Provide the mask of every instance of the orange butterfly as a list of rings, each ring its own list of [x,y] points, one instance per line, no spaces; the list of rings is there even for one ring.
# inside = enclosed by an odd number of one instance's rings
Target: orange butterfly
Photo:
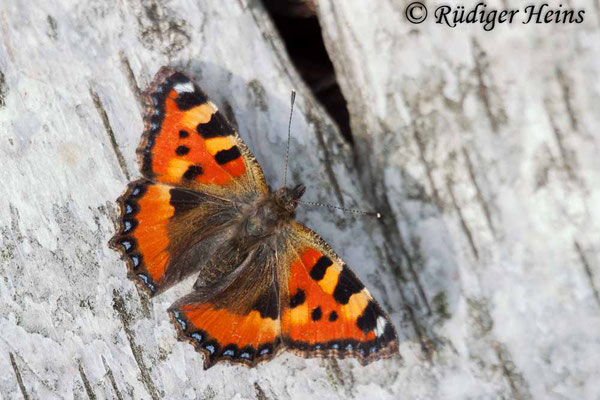
[[[144,135],[137,151],[142,178],[130,183],[118,202],[120,209],[120,228],[109,244],[121,252],[127,263],[130,277],[151,296],[158,294],[192,274],[198,275],[193,291],[173,304],[169,310],[179,338],[191,342],[196,350],[204,354],[205,369],[223,360],[251,366],[270,359],[284,348],[304,357],[323,356],[354,356],[363,364],[396,354],[398,347],[396,332],[388,317],[356,276],[318,234],[293,220],[298,200],[305,191],[304,184],[272,191],[267,185],[259,165],[240,137],[197,85],[182,73],[162,67],[144,96],[147,106]]]

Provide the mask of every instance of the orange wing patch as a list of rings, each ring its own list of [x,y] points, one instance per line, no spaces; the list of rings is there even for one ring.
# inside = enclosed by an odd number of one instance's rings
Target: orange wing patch
[[[354,355],[364,364],[379,358],[389,356],[397,352],[397,339],[395,331],[388,317],[356,276],[315,233],[302,226],[304,240],[287,253],[291,260],[287,286],[288,298],[281,307],[282,333],[286,346],[304,356],[335,354],[337,356]],[[306,236],[307,232],[309,240],[307,244]]]
[[[255,365],[259,362],[271,358],[276,354],[280,344],[280,320],[261,315],[260,311],[254,310],[244,316],[222,308],[218,308],[210,303],[197,304],[191,303],[171,312],[171,317],[177,329],[179,338],[191,342],[197,350],[204,354],[204,365],[206,369],[218,361],[228,361],[242,363],[248,365]]]
[[[217,108],[199,88],[182,73],[162,68],[157,75],[145,96],[148,107],[146,118],[146,130],[138,150],[142,174],[150,179],[215,194],[232,194],[266,192],[267,188],[261,169],[241,139]]]
[[[130,277],[134,279],[145,290],[152,294],[156,293],[164,276],[170,257],[168,250],[169,240],[167,225],[174,212],[174,208],[170,203],[170,187],[159,183],[153,183],[144,179],[140,179],[129,184],[127,190],[118,200],[121,211],[121,221],[118,233],[110,240],[110,245],[121,252],[126,258]]]

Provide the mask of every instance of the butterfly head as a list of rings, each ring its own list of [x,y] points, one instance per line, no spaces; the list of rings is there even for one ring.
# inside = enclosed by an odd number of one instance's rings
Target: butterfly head
[[[277,190],[274,195],[275,195],[276,203],[288,213],[291,214],[294,212],[298,205],[298,200],[302,197],[305,192],[306,188],[304,184],[299,184],[294,187],[284,187]]]

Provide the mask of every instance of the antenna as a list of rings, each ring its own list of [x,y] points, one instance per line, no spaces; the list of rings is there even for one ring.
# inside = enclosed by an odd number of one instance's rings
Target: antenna
[[[284,187],[287,187],[287,172],[288,168],[289,150],[290,144],[291,130],[291,126],[294,104],[296,95],[296,91],[292,88],[291,95],[291,105],[289,118],[288,129],[288,133],[286,151],[285,171],[284,174]]]
[[[298,203],[306,205],[326,207],[330,208],[363,215],[376,217],[378,219],[382,219],[382,214],[378,212],[367,212],[362,210],[345,208],[346,207],[337,206],[323,203],[313,202],[298,200]]]
[[[328,204],[298,200],[298,203],[311,206],[316,206],[327,207],[332,209],[336,209],[357,214],[376,217],[378,219],[382,219],[382,214],[378,212],[368,212],[361,210],[356,209],[352,209]],[[291,94],[291,102],[289,119],[288,126],[288,133],[286,151],[286,156],[284,178],[284,187],[287,187],[287,175],[289,156],[289,152],[291,133],[291,125],[294,106],[296,94],[296,90],[292,89]]]

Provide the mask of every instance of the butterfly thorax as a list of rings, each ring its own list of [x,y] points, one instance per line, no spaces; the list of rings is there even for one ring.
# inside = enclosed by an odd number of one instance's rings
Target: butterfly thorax
[[[294,218],[296,209],[298,204],[298,201],[305,192],[305,187],[302,183],[292,188],[283,187],[273,192],[268,193],[264,198],[257,202],[249,214],[245,222],[245,227],[246,233],[250,236],[269,236],[276,233],[280,228]]]

